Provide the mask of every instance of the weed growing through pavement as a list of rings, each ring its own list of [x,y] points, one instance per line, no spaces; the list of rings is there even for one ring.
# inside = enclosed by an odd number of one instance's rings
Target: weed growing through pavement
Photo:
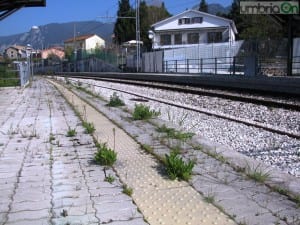
[[[114,107],[118,107],[123,106],[125,105],[124,101],[120,99],[120,98],[115,91],[110,97],[110,99],[107,105],[107,106]]]
[[[108,148],[106,143],[97,143],[96,146],[98,150],[97,151],[95,154],[94,158],[97,163],[101,165],[108,166],[112,166],[115,162],[117,159],[117,153],[113,150],[109,148]]]
[[[201,145],[195,145],[197,146],[193,146],[193,148],[194,150],[203,151],[203,146]]]
[[[204,196],[204,201],[208,203],[214,204],[215,200],[215,198],[213,194],[210,193],[206,196]]]
[[[255,167],[256,168],[251,169],[251,168],[248,164],[246,170],[246,175],[250,178],[257,182],[264,183],[270,176],[269,172],[266,172],[261,169],[263,168],[260,168],[260,164]]]
[[[105,177],[104,181],[111,183],[113,183],[115,181],[115,177],[111,175],[107,175],[109,176]]]
[[[50,132],[49,141],[50,142],[51,142],[55,140],[55,136],[51,133]]]
[[[204,151],[207,155],[223,163],[226,163],[227,161],[225,157],[216,151],[216,146],[215,149],[211,151],[207,150],[209,151]]]
[[[150,107],[142,104],[135,104],[135,106],[134,111],[132,115],[134,120],[147,120],[153,118],[154,118],[160,115],[160,113],[159,111],[151,110]]]
[[[194,133],[186,132],[184,132],[178,131],[173,128],[169,128],[164,124],[156,129],[156,131],[162,133],[166,133],[167,137],[170,138],[180,140],[184,142],[185,142],[190,139],[195,135]]]
[[[169,154],[171,155],[165,155],[165,163],[167,172],[170,178],[170,179],[175,180],[176,178],[181,179],[187,181],[191,178],[192,170],[195,164],[195,162],[194,161],[184,162],[182,158],[179,156],[179,152],[177,151],[173,151]]]
[[[130,196],[132,196],[133,192],[133,189],[127,186],[128,185],[123,185],[123,191],[122,192],[127,195]]]
[[[86,131],[86,133],[91,134],[95,132],[95,128],[93,124],[94,123],[88,123],[90,122],[83,121],[82,124]]]
[[[69,130],[67,132],[66,136],[68,137],[72,137],[76,136],[76,129],[73,129],[69,128]]]
[[[143,145],[142,143],[141,148],[145,150],[149,153],[153,153],[153,149],[150,145],[144,144]]]

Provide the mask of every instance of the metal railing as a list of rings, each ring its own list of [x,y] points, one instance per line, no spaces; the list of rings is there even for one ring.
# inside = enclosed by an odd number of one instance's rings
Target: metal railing
[[[294,58],[293,56],[292,70],[292,74],[296,76],[300,76],[300,56],[295,56]]]
[[[244,68],[243,57],[222,57],[218,58],[207,58],[195,59],[173,60],[164,60],[164,73],[188,73],[211,74],[219,74],[240,75],[244,75]]]

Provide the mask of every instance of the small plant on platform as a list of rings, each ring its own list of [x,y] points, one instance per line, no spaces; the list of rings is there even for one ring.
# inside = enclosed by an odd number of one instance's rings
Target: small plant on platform
[[[133,192],[133,189],[127,186],[128,185],[123,185],[123,191],[122,192],[127,195],[130,196],[132,196]]]
[[[73,137],[76,136],[76,130],[74,129],[70,129],[67,131],[67,135],[65,136],[69,137]]]
[[[141,147],[143,149],[149,153],[153,153],[153,149],[150,145],[144,144],[142,144]]]
[[[156,129],[156,131],[162,133],[166,133],[168,138],[176,139],[179,140],[186,141],[191,138],[196,134],[188,132],[187,133],[179,131],[177,131],[173,128],[169,128],[165,125],[162,125]]]
[[[217,152],[216,147],[214,147],[216,148],[210,151],[208,150],[203,152],[205,153],[209,156],[223,163],[226,163],[227,161],[227,160],[222,154]]]
[[[124,106],[125,104],[120,98],[117,94],[118,93],[114,92],[113,95],[110,96],[110,99],[108,104],[107,105],[107,106],[114,107]]]
[[[208,194],[208,195],[204,197],[204,200],[205,202],[213,204],[215,202],[215,198],[214,195],[210,194]]]
[[[160,113],[159,111],[151,110],[150,107],[142,104],[136,104],[134,110],[133,115],[133,119],[136,120],[145,120],[150,119],[156,117],[160,115]]]
[[[256,181],[257,182],[264,183],[270,176],[269,172],[267,172],[263,171],[260,167],[260,165],[258,165],[253,169],[252,170],[248,164],[248,167],[246,171],[246,175],[250,178]]]
[[[183,160],[179,155],[178,151],[173,151],[169,154],[171,155],[166,155],[165,158],[166,169],[169,176],[172,180],[176,179],[177,178],[188,181],[191,177],[192,170],[195,164],[193,161],[185,162]]]
[[[91,134],[95,132],[95,128],[93,124],[94,123],[91,123],[84,121],[82,125],[84,125],[82,126],[86,129],[86,133]]]
[[[203,151],[203,146],[199,144],[200,145],[193,146],[193,148],[194,150]]]
[[[111,175],[107,175],[109,176],[105,177],[104,181],[111,183],[110,184],[114,182],[115,181],[115,177]]]
[[[96,153],[94,158],[96,162],[100,164],[101,165],[108,166],[112,166],[115,162],[117,158],[117,153],[113,150],[107,147],[106,143],[98,144],[100,143],[96,144],[96,145],[98,149]]]

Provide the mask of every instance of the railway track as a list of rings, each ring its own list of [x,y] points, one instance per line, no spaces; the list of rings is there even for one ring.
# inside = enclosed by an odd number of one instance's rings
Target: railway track
[[[72,74],[71,77],[81,79],[91,79],[110,82],[141,86],[155,88],[157,88],[174,91],[185,93],[195,94],[216,97],[249,103],[258,104],[270,107],[282,108],[300,111],[300,101],[299,97],[292,97],[288,95],[284,94],[280,95],[276,94],[272,95],[260,91],[252,92],[234,88],[228,89],[230,88],[223,89],[217,88],[211,89],[213,88],[203,87],[204,88],[191,86],[170,84],[164,83],[143,81],[139,80],[126,79],[106,78],[100,77],[96,74],[89,74],[85,76]],[[69,75],[65,77],[70,77]]]
[[[206,138],[216,143],[227,146],[231,149],[253,158],[261,160],[282,170],[297,177],[300,176],[299,166],[300,164],[299,156],[300,152],[300,134],[299,111],[278,108],[274,109],[253,104],[236,102],[226,99],[188,94],[178,93],[174,91],[123,84],[113,83],[91,79],[70,78],[69,81],[76,86],[80,86],[91,91],[96,94],[108,99],[115,91],[124,100],[127,107],[133,109],[135,104],[141,102],[157,110],[161,110],[161,119],[179,125],[181,129],[193,132]],[[184,101],[191,100],[185,96],[194,96],[197,101]],[[233,106],[232,111],[226,111]],[[276,115],[268,121],[271,116],[269,115]],[[247,109],[250,109],[248,116]],[[258,114],[253,115],[257,110]]]
[[[132,81],[101,78],[89,77],[75,76],[72,78],[84,79],[88,79],[99,80],[108,82],[121,83],[133,85],[144,86],[153,88],[157,88],[174,91],[178,91],[186,93],[209,96],[218,97],[231,100],[262,105],[270,107],[275,107],[294,110],[300,111],[300,105],[290,102],[286,102],[278,100],[270,99],[255,98],[250,96],[240,95],[233,93],[228,92],[220,91],[213,92],[212,90],[207,90],[189,87],[184,87],[154,83],[136,81]],[[300,139],[300,133],[280,128],[275,127],[271,125],[259,122],[241,118],[219,112],[212,111],[201,107],[186,105],[163,99],[155,98],[116,88],[106,86],[102,85],[94,85],[94,86],[128,94],[137,97],[141,99],[159,102],[165,104],[176,107],[196,112],[201,113],[223,119],[251,126],[282,135],[286,135],[290,137]]]

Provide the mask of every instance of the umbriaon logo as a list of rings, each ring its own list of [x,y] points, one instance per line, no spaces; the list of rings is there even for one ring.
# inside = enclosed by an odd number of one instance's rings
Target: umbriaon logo
[[[294,1],[275,1],[271,2],[253,1],[240,1],[240,13],[243,14],[299,14],[299,3]]]

